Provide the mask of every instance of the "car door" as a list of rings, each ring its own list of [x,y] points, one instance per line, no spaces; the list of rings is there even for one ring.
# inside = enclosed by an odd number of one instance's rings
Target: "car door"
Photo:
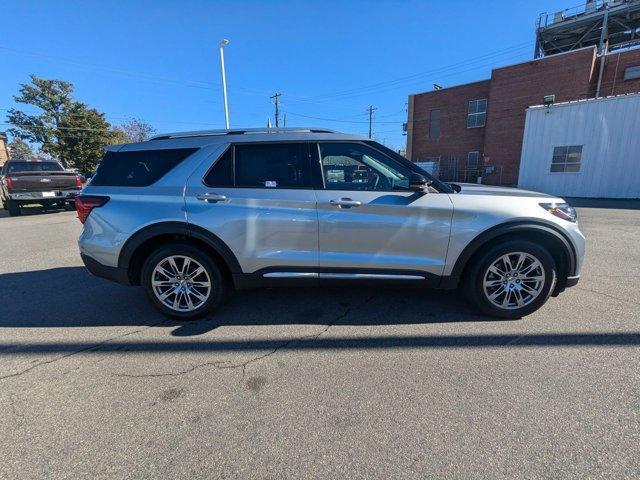
[[[378,278],[418,279],[422,277],[433,280],[442,275],[447,252],[453,208],[449,196],[445,193],[423,193],[408,190],[411,169],[368,144],[355,142],[317,143],[317,160],[322,176],[323,189],[317,191],[319,227],[319,265],[326,278]]]
[[[244,273],[252,273],[264,270],[318,269],[318,226],[315,195],[312,185],[309,146],[304,143],[241,143],[229,145],[223,153],[218,152],[205,167],[209,170],[196,172],[189,178],[185,193],[188,223],[207,229],[221,239],[234,253]]]

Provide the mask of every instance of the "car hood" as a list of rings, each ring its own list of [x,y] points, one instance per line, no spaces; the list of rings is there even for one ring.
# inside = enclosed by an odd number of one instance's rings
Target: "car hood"
[[[456,182],[452,185],[458,185],[462,189],[457,194],[482,195],[506,196],[529,197],[552,198],[556,196],[537,192],[515,188],[488,185],[469,183],[458,183]]]

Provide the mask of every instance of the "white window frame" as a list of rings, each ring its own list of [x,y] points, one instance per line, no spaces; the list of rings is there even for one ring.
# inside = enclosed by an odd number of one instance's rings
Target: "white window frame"
[[[470,100],[468,103],[467,124],[467,128],[481,128],[485,127],[486,123],[487,103],[488,105],[487,99],[477,99],[475,100]],[[484,110],[480,111],[479,108],[480,102],[484,102]],[[472,124],[470,126],[470,120],[473,118]],[[480,125],[478,118],[482,119]]]
[[[584,145],[562,145],[553,147],[552,159],[549,169],[549,174],[577,174],[581,173],[582,154]],[[559,165],[563,166],[563,171],[552,171],[553,167]],[[577,171],[567,171],[568,165],[573,166],[577,165]],[[579,149],[579,152],[570,152],[570,149]]]
[[[476,169],[480,167],[480,152],[478,151],[469,151],[467,157],[467,169]],[[470,157],[473,153],[477,155],[475,166],[472,166],[469,161]]]

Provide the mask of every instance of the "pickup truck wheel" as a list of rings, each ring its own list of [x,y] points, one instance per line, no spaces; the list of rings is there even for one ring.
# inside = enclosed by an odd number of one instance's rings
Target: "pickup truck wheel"
[[[230,289],[229,284],[221,269],[212,258],[200,249],[192,245],[180,243],[170,243],[159,248],[146,259],[142,269],[142,285],[153,305],[164,314],[175,319],[184,320],[191,320],[199,318],[211,312],[221,305]]]
[[[546,302],[554,288],[557,280],[557,268],[553,258],[547,250],[537,244],[523,240],[506,241],[488,249],[480,254],[465,276],[465,292],[469,300],[482,312],[491,316],[510,319],[518,319],[534,312]]]
[[[21,210],[19,202],[12,200],[7,200],[6,206],[10,216],[16,216],[21,215]]]

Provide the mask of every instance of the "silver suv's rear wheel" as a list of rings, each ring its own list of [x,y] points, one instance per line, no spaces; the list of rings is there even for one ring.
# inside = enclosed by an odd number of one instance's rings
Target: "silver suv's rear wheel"
[[[181,319],[192,319],[200,317],[212,311],[222,303],[229,289],[229,283],[219,265],[205,252],[193,245],[177,243],[171,243],[159,248],[148,257],[143,266],[142,273],[142,284],[153,304],[165,314],[171,317]]]
[[[211,281],[205,267],[195,259],[185,255],[171,255],[159,261],[152,273],[152,288],[156,298],[168,308],[177,312],[191,312],[196,310],[206,302],[211,293]]]
[[[556,265],[550,253],[543,247],[528,241],[510,240],[497,245],[481,253],[470,267],[464,280],[467,296],[482,312],[492,316],[507,318],[520,318],[533,312],[544,304],[555,286],[556,280]]]

